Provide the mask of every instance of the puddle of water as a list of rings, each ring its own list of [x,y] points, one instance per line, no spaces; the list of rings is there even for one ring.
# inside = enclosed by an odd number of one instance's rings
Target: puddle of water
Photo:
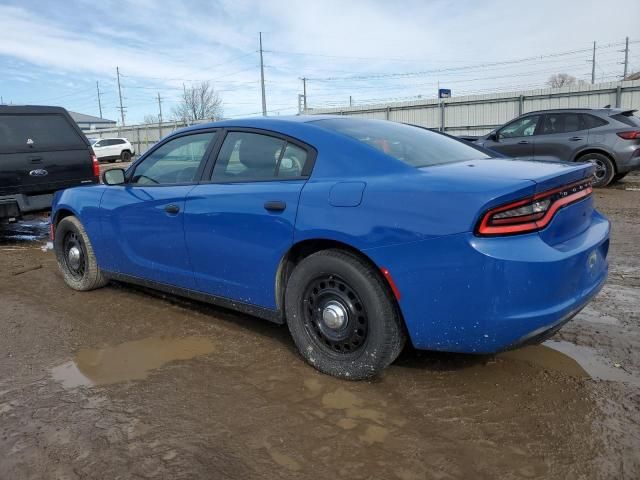
[[[371,425],[365,430],[364,434],[359,436],[360,440],[371,445],[375,443],[383,443],[389,433],[389,430],[383,427],[375,425]]]
[[[499,358],[523,361],[550,370],[558,371],[571,376],[582,377],[589,377],[603,380],[625,382],[640,386],[640,379],[639,379],[620,368],[616,368],[613,363],[599,355],[596,350],[589,347],[578,346],[570,342],[564,341],[549,340],[540,345],[525,347],[498,355]]]
[[[213,352],[215,348],[213,343],[209,338],[192,336],[180,338],[150,338],[136,341],[126,342],[116,346],[99,349],[83,349],[79,351],[72,361],[67,362],[50,370],[53,378],[67,388],[117,383],[130,380],[145,379],[149,372],[175,360],[186,360]]]
[[[38,218],[19,221],[14,223],[11,223],[0,226],[0,244],[10,244],[27,241],[35,241],[45,239],[49,234],[49,220],[38,216]]]

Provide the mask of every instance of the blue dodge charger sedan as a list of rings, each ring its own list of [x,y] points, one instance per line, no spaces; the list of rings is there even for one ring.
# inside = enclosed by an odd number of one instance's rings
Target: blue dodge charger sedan
[[[227,120],[183,129],[163,139],[126,170],[112,169],[103,173],[103,184],[59,191],[53,205],[52,232],[57,259],[67,285],[79,291],[103,287],[110,279],[138,284],[235,309],[279,323],[286,323],[301,355],[319,371],[344,378],[361,379],[378,374],[398,357],[407,339],[418,349],[488,354],[543,340],[572,318],[602,287],[608,272],[609,222],[593,208],[592,185],[593,167],[589,164],[522,161],[494,157],[485,150],[423,128],[385,121],[329,116]]]

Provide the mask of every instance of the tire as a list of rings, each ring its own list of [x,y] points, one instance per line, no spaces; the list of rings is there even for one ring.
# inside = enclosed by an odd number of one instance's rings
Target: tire
[[[287,284],[285,295],[285,312],[288,326],[294,341],[302,357],[312,366],[326,374],[351,380],[360,380],[378,375],[397,358],[405,345],[406,335],[396,302],[392,297],[388,287],[379,273],[356,255],[340,250],[332,249],[318,252],[303,259],[295,268]]]
[[[624,178],[625,177],[626,177],[629,172],[624,172],[626,173],[619,173],[615,174],[611,182],[611,184],[618,182]]]
[[[54,248],[59,268],[67,285],[75,290],[86,291],[100,288],[108,283],[97,264],[94,252],[85,230],[79,220],[73,216],[69,216],[62,219],[56,226],[54,240]],[[76,255],[71,254],[72,247],[78,250]]]
[[[593,186],[596,188],[600,188],[605,187],[611,183],[616,173],[615,166],[612,160],[606,155],[598,153],[587,153],[579,158],[578,161],[590,162],[594,164],[596,168],[594,175]]]
[[[132,157],[131,152],[127,150],[125,150],[121,152],[120,158],[122,162],[130,162]]]

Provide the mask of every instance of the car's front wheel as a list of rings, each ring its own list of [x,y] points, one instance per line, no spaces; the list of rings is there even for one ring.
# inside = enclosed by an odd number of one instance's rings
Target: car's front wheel
[[[596,153],[588,153],[579,158],[579,161],[590,162],[594,164],[595,168],[593,180],[593,186],[597,188],[609,185],[612,181],[616,173],[615,167],[611,159],[604,154]]]
[[[367,263],[357,256],[345,251],[332,249],[318,252],[303,259],[295,268],[287,284],[285,295],[285,305],[287,324],[298,350],[305,360],[321,372],[338,377],[355,380],[368,378],[378,374],[396,359],[404,346],[406,338],[397,306],[380,274]]]
[[[80,221],[75,216],[69,216],[62,219],[56,226],[54,240],[54,248],[59,268],[67,285],[75,290],[84,291],[95,289],[103,286],[108,282],[98,266],[94,252],[88,236]]]

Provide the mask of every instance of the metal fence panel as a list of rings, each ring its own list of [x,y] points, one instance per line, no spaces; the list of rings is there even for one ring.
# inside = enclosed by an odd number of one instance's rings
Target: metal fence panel
[[[601,108],[607,106],[634,109],[640,109],[640,80],[572,86],[554,89],[548,88],[517,92],[498,93],[442,99],[443,104],[442,111],[437,99],[431,99],[415,101],[337,108],[311,109],[306,112],[312,114],[334,114],[351,115],[366,118],[385,119],[439,129],[455,135],[484,135],[494,128],[524,113],[555,108]]]

